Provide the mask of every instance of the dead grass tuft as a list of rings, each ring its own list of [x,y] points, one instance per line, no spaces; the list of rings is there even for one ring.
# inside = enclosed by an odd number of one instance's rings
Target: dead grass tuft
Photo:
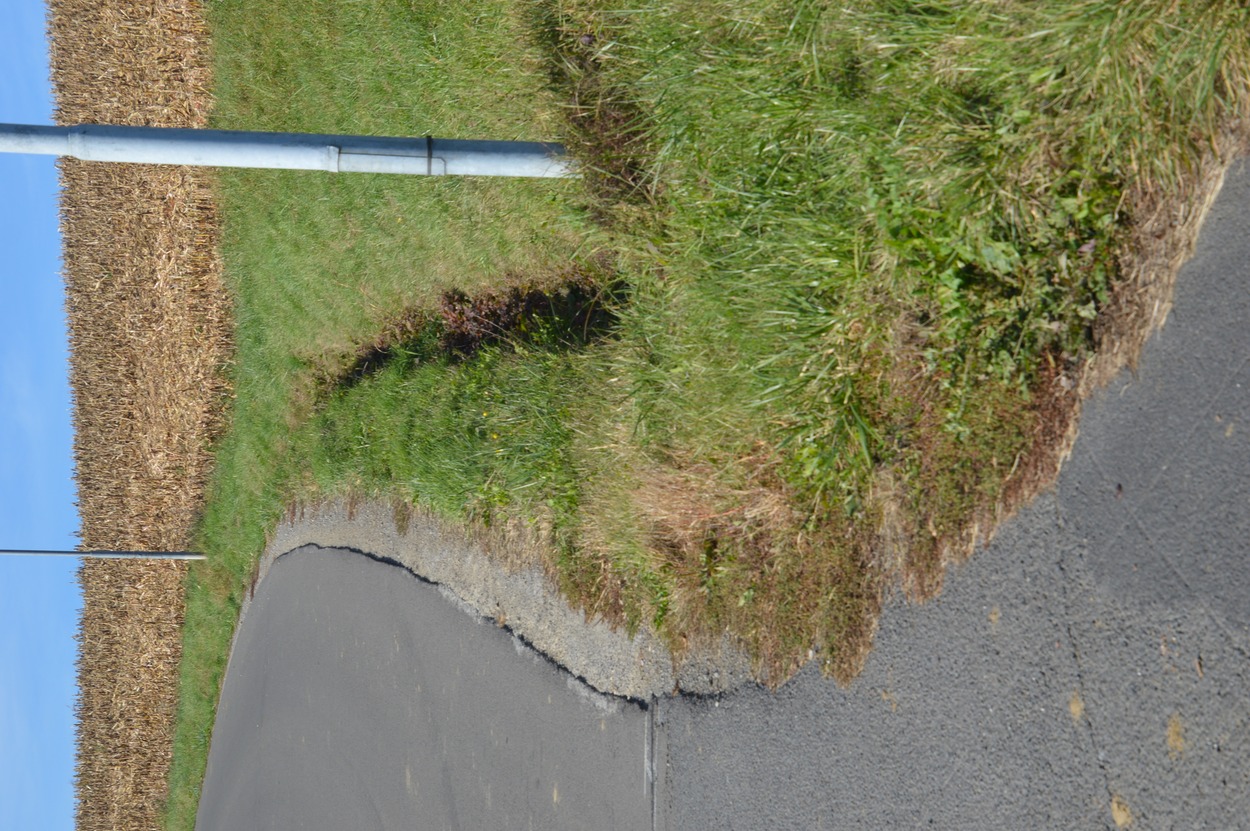
[[[217,253],[217,222],[207,175],[193,169],[93,164],[63,160],[61,208],[74,404],[76,472],[82,543],[85,547],[145,550],[186,549],[210,466],[208,444],[220,427],[225,387],[221,370],[230,349],[230,316]],[[79,570],[85,600],[79,633],[77,829],[156,828],[160,826],[171,755],[181,641],[184,565],[91,561]],[[210,108],[207,33],[198,3],[188,0],[51,0],[49,26],[58,122],[201,127]]]
[[[744,646],[753,657],[755,677],[774,688],[785,682],[806,662],[818,656],[826,672],[845,682],[858,673],[870,647],[884,586],[863,563],[871,547],[843,515],[803,503],[781,475],[782,460],[774,449],[761,442],[730,468],[718,469],[700,462],[641,463],[629,476],[624,502],[645,543],[640,569],[664,582],[657,608],[642,609],[643,618],[661,618],[661,632],[680,663],[687,654],[712,653],[727,635]],[[627,578],[619,551],[616,564],[603,558],[602,590],[610,597],[611,587]],[[610,540],[597,550],[595,543],[606,531],[598,522],[587,524],[587,557],[614,551]]]
[[[1132,219],[1132,236],[1118,256],[1121,274],[1104,314],[1099,317],[1096,334],[1100,347],[1098,356],[1081,379],[1082,396],[1109,381],[1123,367],[1133,368],[1148,337],[1164,325],[1171,308],[1175,281],[1182,265],[1192,255],[1203,221],[1221,189],[1228,168],[1234,160],[1250,153],[1250,112],[1226,122],[1192,170],[1170,188],[1147,180],[1136,184],[1126,195],[1126,205]]]

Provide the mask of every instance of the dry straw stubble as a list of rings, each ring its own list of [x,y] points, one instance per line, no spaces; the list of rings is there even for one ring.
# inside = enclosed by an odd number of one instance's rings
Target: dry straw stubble
[[[62,161],[62,228],[74,398],[75,456],[82,543],[87,548],[161,550],[185,548],[200,505],[210,462],[207,446],[219,423],[224,389],[222,370],[230,349],[230,316],[216,245],[217,224],[206,174],[190,169]],[[79,632],[77,829],[146,829],[160,827],[172,746],[183,604],[182,565],[130,562],[87,562],[79,572],[85,600]],[[207,32],[199,5],[191,0],[51,0],[49,33],[58,122],[204,127],[211,100]]]

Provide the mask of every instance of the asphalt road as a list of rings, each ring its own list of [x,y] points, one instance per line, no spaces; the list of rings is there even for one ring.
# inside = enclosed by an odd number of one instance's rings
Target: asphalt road
[[[653,807],[650,710],[594,692],[489,621],[465,613],[435,587],[398,568],[349,551],[308,547],[279,559],[259,586],[240,630],[224,685],[197,822],[199,830],[320,829],[335,831],[378,829],[650,829]]]
[[[875,648],[862,675],[846,690],[807,670],[775,694],[750,685],[720,697],[663,697],[647,707],[597,696],[500,630],[463,611],[401,569],[349,553],[305,550],[279,560],[263,581],[242,627],[227,677],[199,815],[200,830],[248,828],[607,828],[740,829],[793,828],[1045,828],[1224,829],[1250,826],[1250,172],[1243,163],[1231,173],[1179,282],[1169,323],[1147,344],[1136,374],[1125,373],[1087,403],[1076,447],[1056,486],[1004,527],[992,545],[949,574],[941,597],[921,606],[887,603]]]

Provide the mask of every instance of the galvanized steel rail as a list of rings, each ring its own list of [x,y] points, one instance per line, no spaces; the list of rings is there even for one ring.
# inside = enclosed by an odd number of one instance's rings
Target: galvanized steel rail
[[[80,557],[96,559],[144,559],[167,560],[202,560],[206,558],[203,554],[194,552],[152,552],[97,550],[71,551],[51,550],[0,550],[0,555],[66,556]]]
[[[248,168],[291,169],[419,175],[490,176],[557,178],[577,175],[562,146],[556,143],[358,136],[101,125],[57,126],[0,124],[0,152],[67,156],[87,161]]]

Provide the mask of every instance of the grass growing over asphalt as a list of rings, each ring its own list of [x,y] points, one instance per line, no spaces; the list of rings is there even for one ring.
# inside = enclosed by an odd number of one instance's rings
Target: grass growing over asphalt
[[[406,181],[257,173],[223,175],[226,259],[239,310],[233,428],[217,450],[218,480],[201,531],[211,565],[195,572],[189,589],[181,724],[169,824],[190,827],[230,631],[266,532],[289,499],[351,490],[410,499],[455,521],[527,525],[547,546],[550,567],[574,601],[627,625],[653,624],[677,649],[728,630],[752,648],[764,676],[780,681],[813,652],[841,678],[856,671],[885,585],[898,578],[920,596],[939,586],[943,557],[964,550],[1026,480],[1073,404],[1069,390],[1100,343],[1107,313],[1135,289],[1121,269],[1141,203],[1178,187],[1229,117],[1247,112],[1247,8],[1234,2],[763,2],[644,0],[620,9],[600,0],[553,0],[537,4],[317,3],[213,3],[219,126],[536,139],[562,136],[587,167],[583,182]],[[531,318],[466,354],[445,348],[447,292],[553,283],[571,261],[629,289],[604,298],[615,316],[612,337],[577,342]],[[379,370],[357,377],[349,370],[372,343],[388,356]]]
[[[756,604],[783,542],[771,536],[767,566],[734,540],[767,533],[767,522],[694,521],[749,510],[753,493],[763,513],[780,490],[802,519],[778,515],[790,540],[849,522],[850,569],[871,573],[889,553],[921,595],[938,584],[943,553],[967,547],[977,520],[987,525],[1013,474],[1024,474],[1050,419],[1070,409],[1062,394],[1098,344],[1104,309],[1128,286],[1118,268],[1144,196],[1170,190],[1192,170],[1224,120],[1246,112],[1247,11],[1243,4],[872,2],[743,4],[702,0],[629,4],[570,1],[551,11],[569,86],[646,118],[638,125],[660,218],[636,223],[630,248],[649,263],[654,279],[640,281],[628,314],[617,370],[630,379],[632,446],[622,451],[641,472],[631,487],[644,493],[656,466],[691,470],[714,483],[697,507],[650,530],[677,543],[698,578],[669,580],[670,595],[655,598],[667,616],[680,588],[685,620],[718,619],[717,609]],[[784,665],[803,643],[822,643],[836,668],[839,629],[838,588],[805,575],[783,581],[764,622],[731,622],[731,628],[777,627],[773,614],[798,590],[836,602],[803,604],[800,636],[774,654]],[[759,441],[781,485],[759,489],[750,480]],[[682,570],[653,545],[637,555],[648,573]],[[619,490],[598,504],[646,516]],[[630,548],[638,537],[612,536]]]

